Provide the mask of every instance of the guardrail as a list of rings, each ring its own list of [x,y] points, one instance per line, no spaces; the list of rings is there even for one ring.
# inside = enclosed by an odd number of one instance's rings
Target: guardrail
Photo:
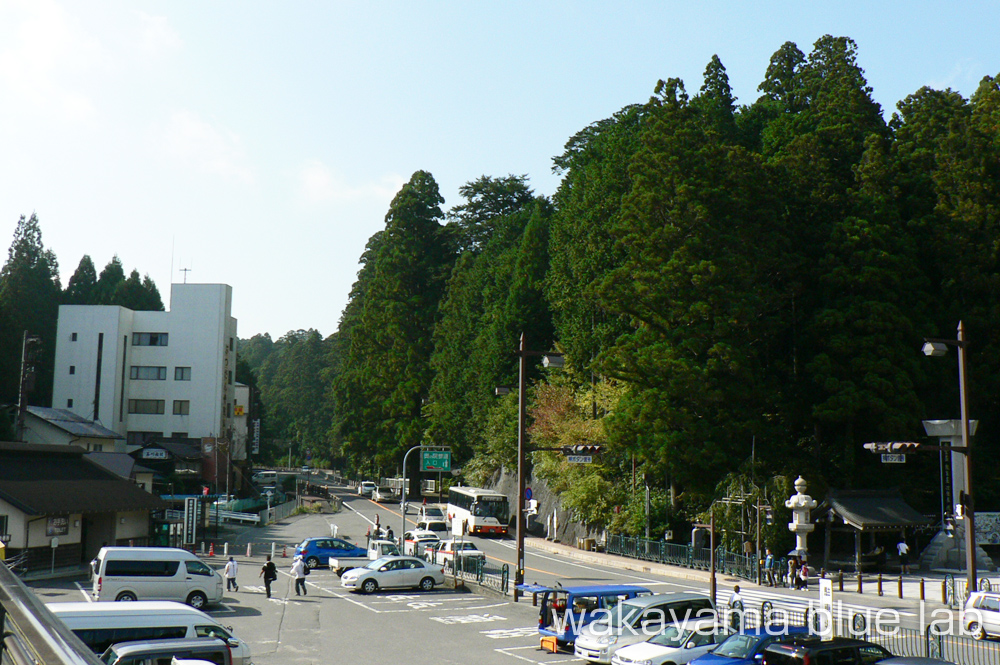
[[[245,523],[259,523],[261,518],[257,513],[245,513],[230,511],[213,509],[209,511],[209,520],[213,521],[217,519],[223,521],[233,521]],[[164,512],[167,519],[183,519],[185,511],[169,509]],[[197,510],[197,515],[201,516],[201,510]]]
[[[474,582],[482,587],[486,587],[505,595],[509,592],[509,564],[499,566],[489,563],[485,560],[477,558],[459,557],[457,568],[454,572],[456,577],[468,582]]]
[[[13,574],[4,563],[0,563],[0,610],[3,630],[0,659],[4,664],[25,665],[102,665],[96,655],[57,618],[45,607],[44,603]]]

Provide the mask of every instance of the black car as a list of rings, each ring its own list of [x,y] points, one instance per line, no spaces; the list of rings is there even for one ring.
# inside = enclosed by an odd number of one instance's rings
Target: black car
[[[881,646],[867,641],[847,638],[835,638],[825,641],[815,637],[797,638],[787,642],[773,644],[767,647],[763,654],[763,665],[872,665],[892,656],[890,652]]]

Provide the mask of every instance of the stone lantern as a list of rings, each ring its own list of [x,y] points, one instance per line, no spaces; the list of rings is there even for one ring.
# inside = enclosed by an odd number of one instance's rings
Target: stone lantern
[[[796,493],[784,505],[792,511],[792,521],[788,525],[789,530],[795,534],[796,540],[794,555],[806,559],[808,554],[807,541],[807,535],[815,529],[815,525],[810,522],[810,511],[817,506],[817,502],[810,496],[805,494],[808,484],[800,475],[794,483]]]

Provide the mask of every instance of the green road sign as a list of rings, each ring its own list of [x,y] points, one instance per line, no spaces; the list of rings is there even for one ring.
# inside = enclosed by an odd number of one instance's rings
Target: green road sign
[[[451,472],[451,453],[450,449],[426,450],[421,450],[421,471],[430,471]]]

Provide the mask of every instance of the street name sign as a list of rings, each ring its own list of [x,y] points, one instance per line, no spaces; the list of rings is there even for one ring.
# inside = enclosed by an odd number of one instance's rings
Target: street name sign
[[[566,461],[570,463],[581,464],[587,464],[592,463],[593,456],[589,455],[566,455]]]
[[[881,459],[882,463],[905,463],[906,459],[906,454],[882,454]]]

